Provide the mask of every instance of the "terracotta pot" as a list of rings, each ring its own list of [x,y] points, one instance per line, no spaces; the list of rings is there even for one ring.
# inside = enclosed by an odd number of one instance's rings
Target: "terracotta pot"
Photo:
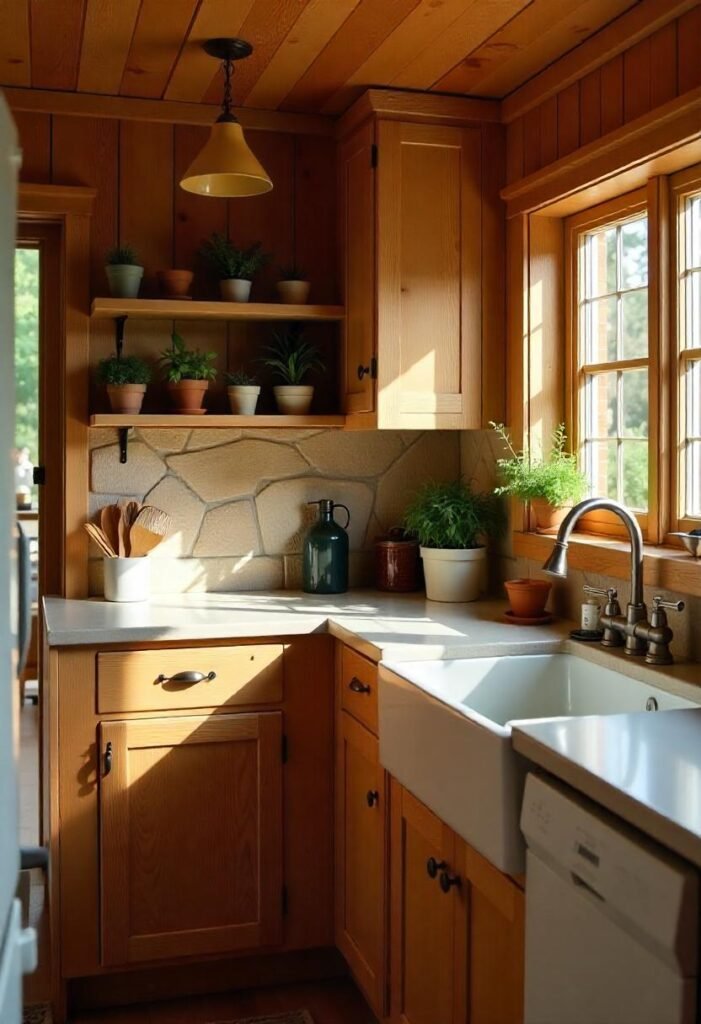
[[[308,300],[311,286],[310,282],[302,280],[286,280],[277,282],[276,288],[281,302],[287,304],[306,304]]]
[[[209,386],[209,381],[193,380],[184,380],[177,383],[169,383],[167,387],[176,413],[187,414],[203,414],[207,411],[202,408],[205,394]]]
[[[170,269],[157,271],[157,276],[161,293],[164,297],[181,298],[190,298],[188,292],[193,280],[193,272],[189,270]]]
[[[119,413],[136,414],[140,413],[146,390],[146,384],[126,384],[122,385],[108,385],[107,390],[111,407],[113,413]]]
[[[521,618],[536,618],[543,615],[552,585],[549,581],[534,579],[522,579],[506,580],[504,585],[514,616]]]
[[[224,279],[220,281],[220,293],[222,300],[234,302],[248,302],[250,297],[252,281],[243,279]]]
[[[235,415],[245,415],[249,416],[255,414],[257,402],[261,391],[261,387],[256,385],[229,385],[227,391],[230,405],[231,413]]]
[[[535,518],[536,528],[536,532],[549,534],[556,533],[560,525],[572,506],[554,506],[544,499],[532,499],[530,503],[531,509]]]
[[[282,385],[273,388],[279,414],[290,415],[304,415],[308,413],[313,399],[314,386],[304,385],[296,386]]]

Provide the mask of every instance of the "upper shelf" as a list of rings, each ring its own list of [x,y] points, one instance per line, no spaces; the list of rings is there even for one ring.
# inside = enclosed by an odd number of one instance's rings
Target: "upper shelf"
[[[274,321],[306,320],[339,321],[345,317],[345,311],[342,306],[322,305],[299,305],[276,303],[238,303],[208,300],[158,299],[125,299],[106,297],[93,299],[91,313],[92,319],[112,319],[125,316],[141,319],[191,319],[227,321],[235,320],[256,321]]]

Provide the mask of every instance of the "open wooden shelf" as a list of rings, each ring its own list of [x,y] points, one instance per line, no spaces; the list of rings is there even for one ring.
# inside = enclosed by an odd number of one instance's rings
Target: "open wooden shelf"
[[[140,414],[134,415],[103,413],[91,415],[90,427],[109,427],[119,429],[134,426],[144,428],[239,428],[247,427],[264,428],[343,428],[345,424],[345,415],[262,415],[245,416],[226,414],[184,415],[176,414]]]
[[[299,305],[276,303],[237,303],[221,301],[206,301],[175,299],[123,299],[106,297],[93,299],[91,313],[92,319],[113,319],[121,317],[131,317],[139,319],[177,319],[231,321],[237,320],[248,321],[341,321],[345,315],[345,307],[332,305]]]

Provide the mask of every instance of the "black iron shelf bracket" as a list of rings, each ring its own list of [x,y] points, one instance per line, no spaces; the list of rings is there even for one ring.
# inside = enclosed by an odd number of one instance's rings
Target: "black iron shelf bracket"
[[[129,427],[118,427],[119,449],[119,458],[120,464],[127,464],[128,446],[128,441]]]
[[[118,359],[122,358],[124,344],[125,324],[127,319],[127,315],[122,315],[114,318],[115,328],[115,343],[116,355]]]

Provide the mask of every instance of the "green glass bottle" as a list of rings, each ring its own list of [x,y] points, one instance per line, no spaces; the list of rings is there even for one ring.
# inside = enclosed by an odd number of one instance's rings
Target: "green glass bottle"
[[[348,565],[349,539],[346,531],[350,521],[350,512],[345,505],[334,503],[330,498],[307,503],[319,506],[319,518],[310,528],[305,536],[303,554],[303,590],[308,593],[321,594],[333,594],[345,592],[348,588]],[[333,513],[335,508],[343,508],[347,515],[346,525],[342,526],[335,521]]]

